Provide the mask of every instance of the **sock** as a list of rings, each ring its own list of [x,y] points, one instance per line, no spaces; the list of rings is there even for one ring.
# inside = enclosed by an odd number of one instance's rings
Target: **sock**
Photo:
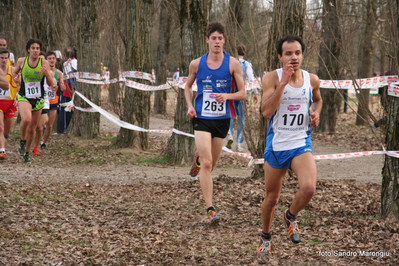
[[[269,240],[271,239],[271,232],[267,233],[264,233],[262,230],[262,236],[261,234],[262,238]]]
[[[291,213],[289,209],[287,211],[287,218],[290,219],[296,219],[296,216]]]
[[[20,142],[22,143],[26,143],[26,140],[22,140],[21,138]]]
[[[200,166],[199,159],[199,155],[196,160],[196,164],[199,166]]]
[[[41,145],[45,144],[43,143],[45,142],[41,142]]]
[[[207,209],[207,213],[211,210],[215,212],[215,210],[213,206],[212,206]]]
[[[4,135],[5,139],[8,139],[9,137],[9,135]]]
[[[0,152],[5,152],[5,148],[0,148]]]

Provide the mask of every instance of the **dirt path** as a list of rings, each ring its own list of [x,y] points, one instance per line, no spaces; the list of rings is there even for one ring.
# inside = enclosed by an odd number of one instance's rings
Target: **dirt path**
[[[189,168],[176,166],[134,164],[97,166],[88,164],[86,165],[72,165],[74,166],[59,164],[49,166],[44,163],[38,164],[33,162],[31,165],[25,165],[19,162],[14,164],[1,163],[2,173],[0,180],[4,182],[42,182],[59,183],[68,182],[76,183],[111,184],[130,184],[136,182],[146,181],[157,182],[171,182],[193,180],[188,174]],[[322,160],[316,161],[318,172],[318,179],[347,180],[356,180],[357,183],[367,183],[365,182],[381,183],[381,170],[383,166],[383,155],[375,155],[359,158],[326,160]],[[249,162],[247,159],[235,158],[239,163],[233,168],[230,167],[216,168],[212,175],[216,177],[222,174],[233,177],[246,177],[250,176],[252,167],[247,171],[244,166]],[[323,155],[359,151],[349,149],[336,145],[326,145],[326,140],[321,140],[317,139],[313,141],[314,155]],[[105,136],[116,136],[120,128],[102,116],[101,117],[101,134]],[[150,129],[173,129],[173,120],[156,117],[151,117]],[[169,134],[152,133],[164,142],[167,141]],[[221,161],[222,159],[233,156],[222,151]],[[17,157],[15,151],[9,151],[9,157],[13,156]]]

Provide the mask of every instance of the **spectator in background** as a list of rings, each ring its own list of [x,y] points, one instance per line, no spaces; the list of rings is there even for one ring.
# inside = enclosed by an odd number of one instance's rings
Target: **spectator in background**
[[[246,54],[246,49],[244,45],[239,45],[237,49],[239,57],[239,61],[241,66],[242,74],[245,84],[248,85],[248,83],[256,81],[253,72],[252,64],[248,61],[243,58]],[[244,140],[243,128],[245,127],[245,117],[243,105],[246,103],[244,101],[240,101],[238,108],[238,113],[237,120],[238,124],[237,128],[236,147],[236,151],[242,152],[243,150],[241,146]],[[226,147],[230,149],[233,142],[233,117],[230,120],[230,127],[228,133],[228,142]],[[255,105],[258,101],[258,91],[255,87],[253,90]]]
[[[6,38],[2,36],[0,36],[0,48],[3,48],[8,49],[8,43]],[[15,66],[15,57],[13,53],[11,52],[10,51],[9,56],[8,65]]]
[[[70,77],[69,75],[77,72],[76,49],[72,48],[65,48],[65,54],[68,59],[63,63],[64,83],[66,89],[63,92],[60,96],[60,104],[65,103],[71,101],[74,91],[76,87],[76,77]],[[58,119],[57,134],[64,134],[69,124],[72,117],[73,111],[67,112],[65,110],[65,106],[60,106]]]

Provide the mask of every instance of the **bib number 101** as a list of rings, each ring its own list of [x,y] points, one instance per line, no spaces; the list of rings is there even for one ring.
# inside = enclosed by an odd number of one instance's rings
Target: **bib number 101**
[[[28,87],[27,90],[28,90],[28,94],[32,95],[34,94],[38,94],[39,92],[39,88],[37,87]]]
[[[304,115],[302,114],[285,114],[282,116],[284,121],[284,126],[285,126],[289,123],[290,126],[292,126],[296,125],[301,126],[303,124],[304,120]]]

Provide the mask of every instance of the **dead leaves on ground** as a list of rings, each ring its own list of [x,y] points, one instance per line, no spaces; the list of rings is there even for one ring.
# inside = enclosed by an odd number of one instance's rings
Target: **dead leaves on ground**
[[[289,264],[293,261],[300,264],[362,265],[395,264],[399,257],[399,230],[397,224],[379,219],[380,193],[380,184],[357,185],[350,181],[319,181],[315,197],[298,218],[302,235],[302,243],[295,245],[289,241],[282,218],[283,211],[290,205],[297,190],[297,181],[292,177],[286,178],[273,223],[272,257],[260,258],[255,255],[261,230],[260,207],[264,193],[263,182],[259,180],[234,178],[221,176],[214,181],[214,203],[222,220],[218,227],[209,227],[198,181],[168,184],[143,183],[127,186],[104,186],[67,184],[1,184],[0,245],[0,264],[11,265],[142,265],[257,265],[263,263],[275,265]],[[390,256],[360,256],[359,251],[388,251]],[[334,251],[357,252],[357,256],[334,256]],[[320,256],[329,252],[332,256]]]

